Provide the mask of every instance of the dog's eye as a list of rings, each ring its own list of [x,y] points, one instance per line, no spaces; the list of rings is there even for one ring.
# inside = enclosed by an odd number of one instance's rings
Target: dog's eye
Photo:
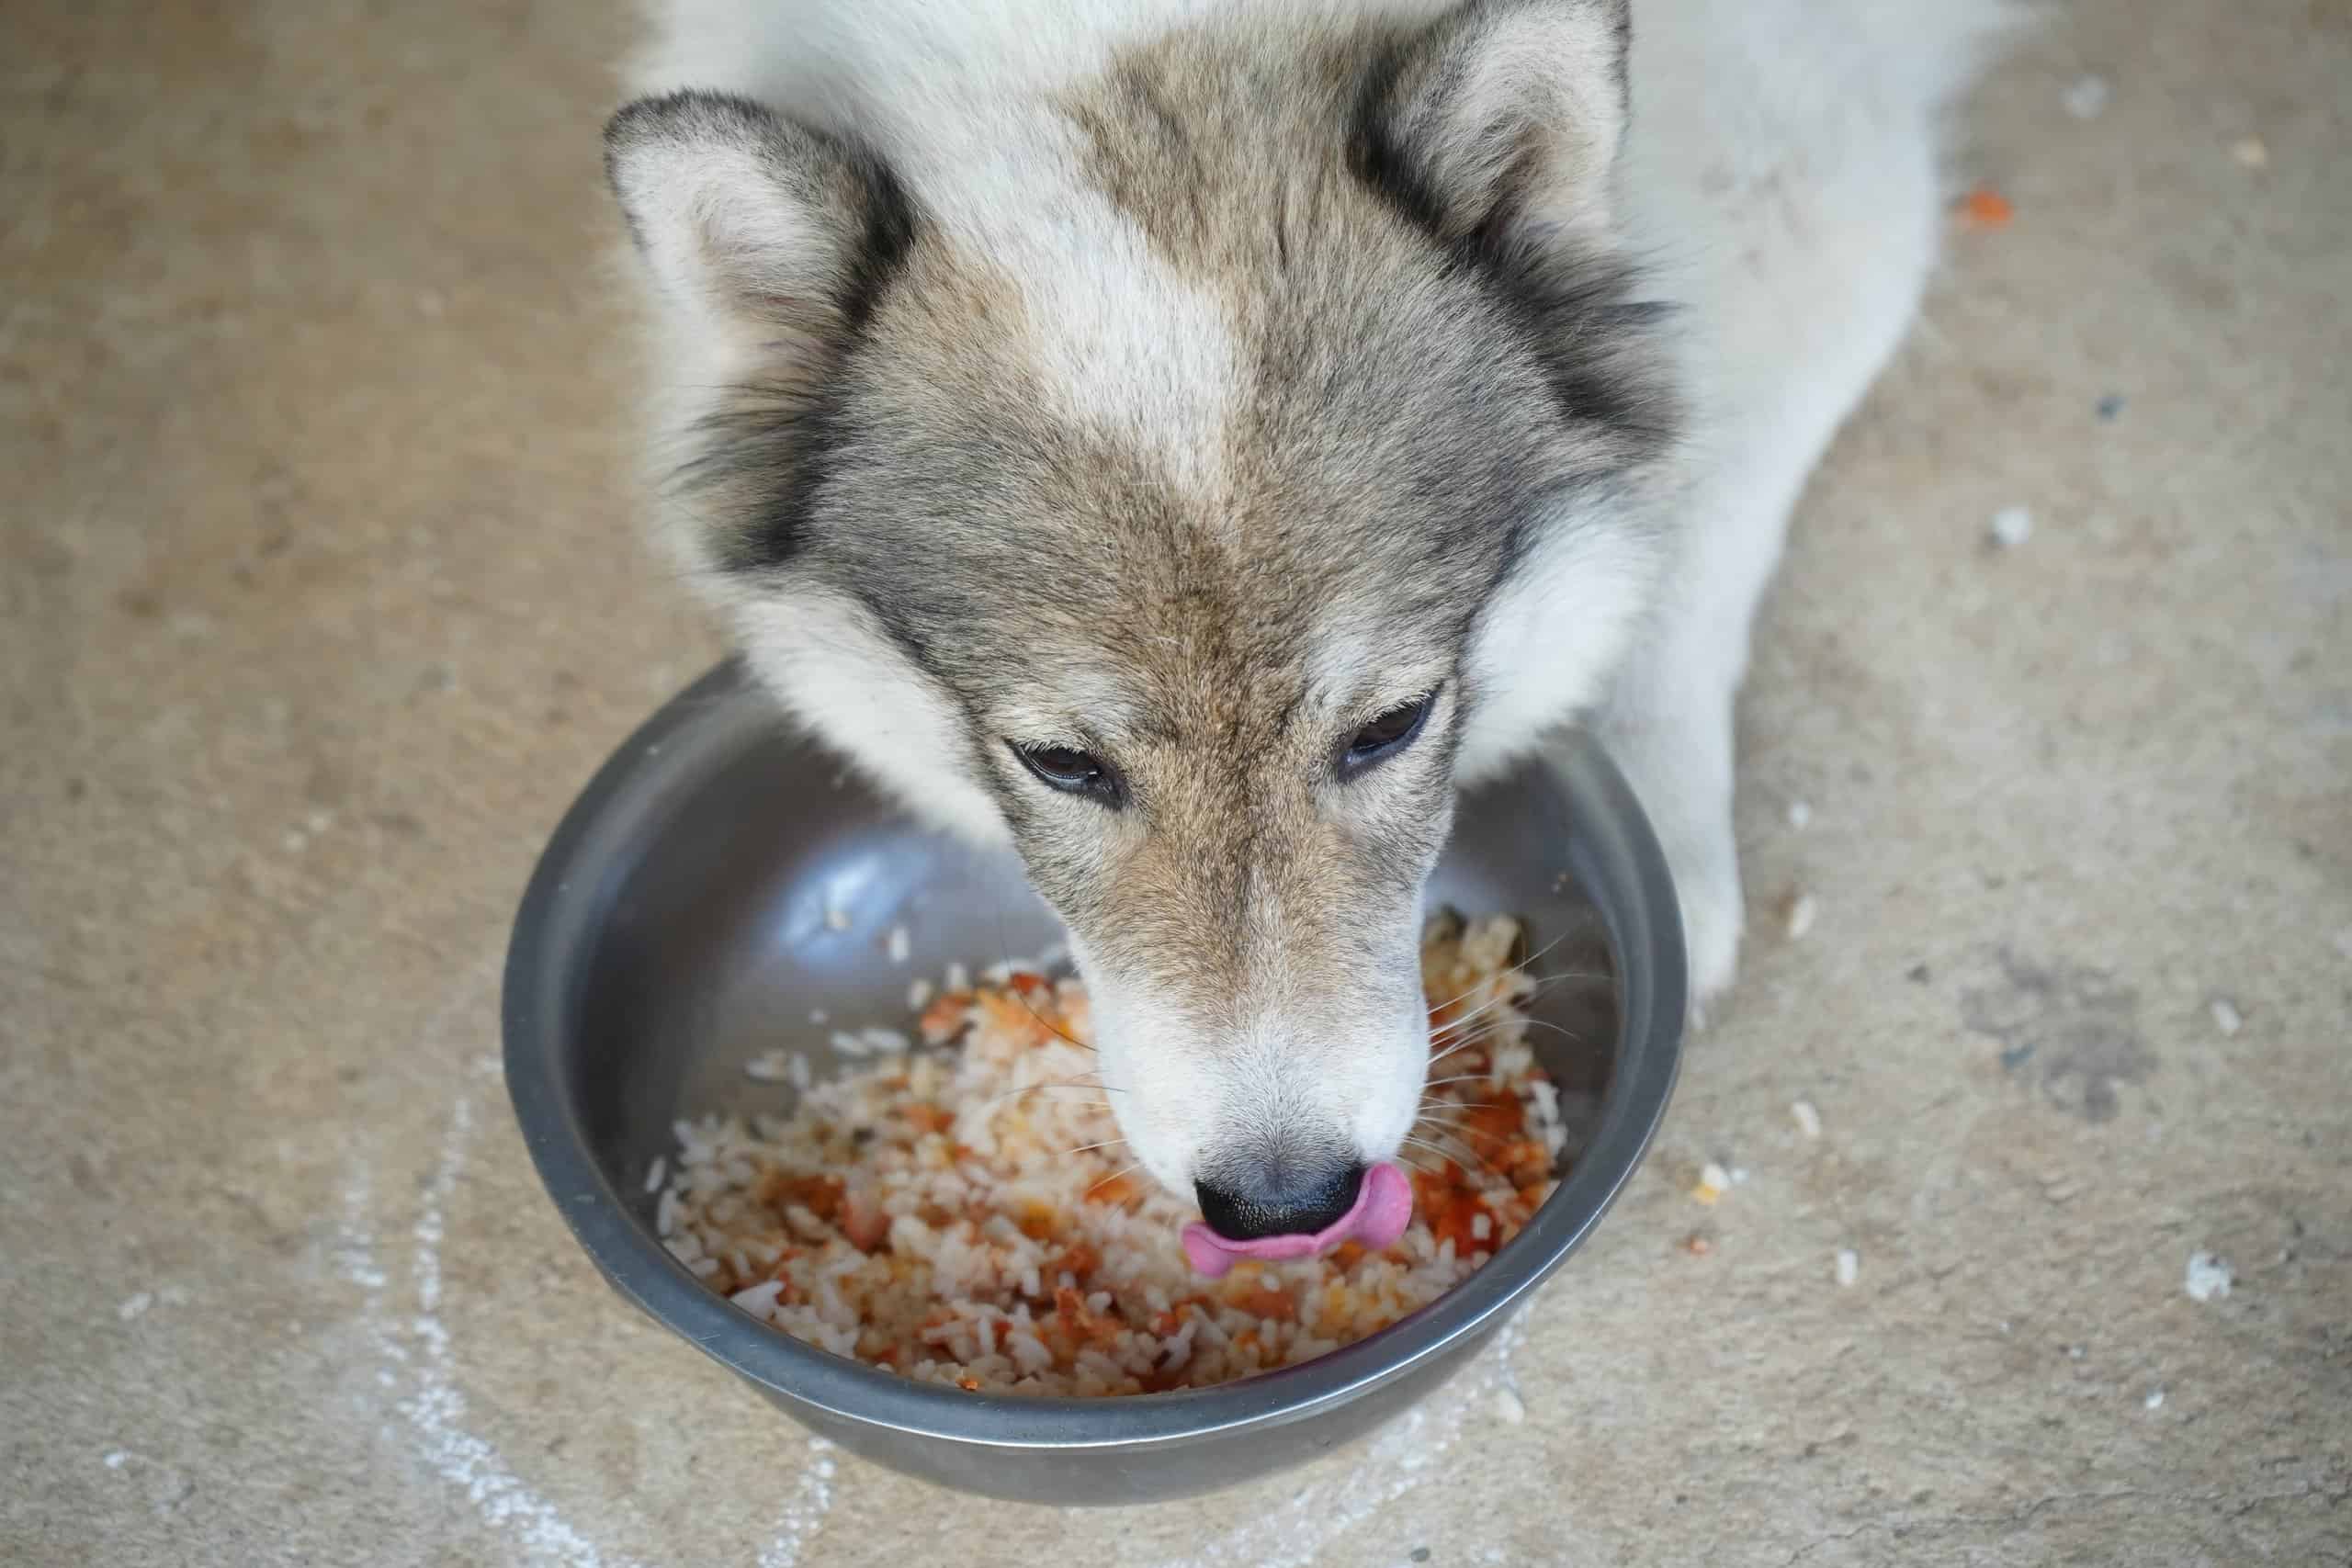
[[[1054,746],[1028,747],[1013,744],[1012,752],[1036,778],[1057,790],[1086,796],[1114,807],[1124,803],[1125,788],[1117,773],[1107,764],[1089,752],[1071,748]]]
[[[1437,695],[1433,692],[1383,713],[1361,728],[1352,738],[1340,762],[1340,773],[1344,779],[1407,749],[1420,733]]]

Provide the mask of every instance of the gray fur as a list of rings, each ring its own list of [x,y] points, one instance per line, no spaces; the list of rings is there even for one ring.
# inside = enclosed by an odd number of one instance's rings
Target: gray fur
[[[1457,769],[1489,773],[1595,700],[1653,804],[1684,890],[1702,990],[1727,980],[1738,924],[1721,729],[1793,482],[1899,330],[1923,264],[1920,118],[1954,72],[1923,69],[1934,35],[1848,0],[1819,22],[1714,0],[1648,0],[1663,28],[1627,50],[1627,0],[1026,1],[1016,10],[873,0],[873,8],[699,0],[679,8],[661,72],[742,92],[653,100],[615,122],[614,180],[671,310],[672,366],[723,390],[684,397],[684,545],[782,698],[910,800],[974,832],[1011,835],[1088,970],[1123,1131],[1163,1181],[1396,1149],[1427,1061],[1414,942],[1420,888],[1449,829]],[[1674,289],[1713,336],[1674,338],[1629,257],[1617,153],[1647,78],[1680,96],[1647,140],[1643,216],[1691,232],[1702,262]],[[1351,734],[1386,708],[1439,693],[1420,741],[1351,780],[1336,767]],[[1119,782],[1092,800],[1056,792],[1018,758],[1040,747],[1091,752]],[[1782,200],[1720,219],[1704,206],[1709,158],[1741,157]],[[1843,93],[1758,89],[1743,56],[1765,45]],[[1657,520],[1677,504],[1738,522],[1736,533],[1663,536]],[[1892,138],[1887,158],[1839,164],[1849,116]],[[1842,237],[1816,288],[1803,264],[1805,231]],[[1711,453],[1691,462],[1683,409],[1705,404]],[[1724,131],[1753,122],[1790,133],[1746,152]],[[1866,310],[1825,310],[1854,279]]]

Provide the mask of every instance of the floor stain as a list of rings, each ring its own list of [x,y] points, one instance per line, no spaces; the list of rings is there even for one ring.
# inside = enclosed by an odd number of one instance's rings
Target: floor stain
[[[2000,1064],[2009,1074],[2034,1075],[2050,1104],[2095,1123],[2111,1120],[2120,1111],[2119,1086],[2144,1082],[2158,1062],[2137,1026],[2137,994],[2103,970],[2055,961],[2043,964],[2003,948],[1995,953],[1998,977],[1962,992],[1961,1016],[1966,1029],[2001,1043]]]

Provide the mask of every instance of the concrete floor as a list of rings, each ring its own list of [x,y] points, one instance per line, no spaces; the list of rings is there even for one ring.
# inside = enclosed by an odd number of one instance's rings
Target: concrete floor
[[[0,21],[0,1559],[21,1563],[2308,1563],[2352,1560],[2352,14],[2340,0],[2088,0],[2060,6],[1973,103],[1960,164],[2015,199],[2013,225],[1958,234],[1921,331],[1814,486],[1758,656],[1741,814],[1757,931],[1733,1003],[1694,1044],[1663,1141],[1626,1199],[1500,1352],[1369,1447],[1198,1508],[1074,1513],[967,1503],[825,1454],[602,1288],[534,1180],[495,1074],[494,982],[509,915],[544,834],[599,759],[716,646],[640,546],[624,499],[623,386],[598,262],[612,237],[594,138],[625,24],[603,6],[15,3]],[[2192,1251],[2226,1258],[2235,1288],[2200,1303],[2183,1286]],[[1711,1210],[1686,1190],[1707,1157],[1750,1174]],[[2032,510],[2031,538],[1996,551],[1986,520],[2010,503]],[[2113,85],[2096,118],[2061,102],[2086,71]],[[1819,919],[1794,942],[1776,910],[1803,887]]]

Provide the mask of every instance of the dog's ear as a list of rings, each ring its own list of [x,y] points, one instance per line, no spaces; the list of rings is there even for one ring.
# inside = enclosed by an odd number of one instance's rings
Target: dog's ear
[[[844,141],[786,122],[747,99],[689,91],[632,103],[615,114],[605,130],[607,175],[658,287],[677,305],[751,349],[807,360],[802,372],[820,375],[828,350],[861,324],[876,293],[910,241],[911,219],[901,190],[879,159]]]
[[[1610,220],[1610,175],[1627,115],[1628,0],[1473,0],[1391,47],[1367,76],[1354,137],[1359,170],[1441,237],[1453,242],[1502,226],[1532,225],[1590,241],[1600,239]]]

